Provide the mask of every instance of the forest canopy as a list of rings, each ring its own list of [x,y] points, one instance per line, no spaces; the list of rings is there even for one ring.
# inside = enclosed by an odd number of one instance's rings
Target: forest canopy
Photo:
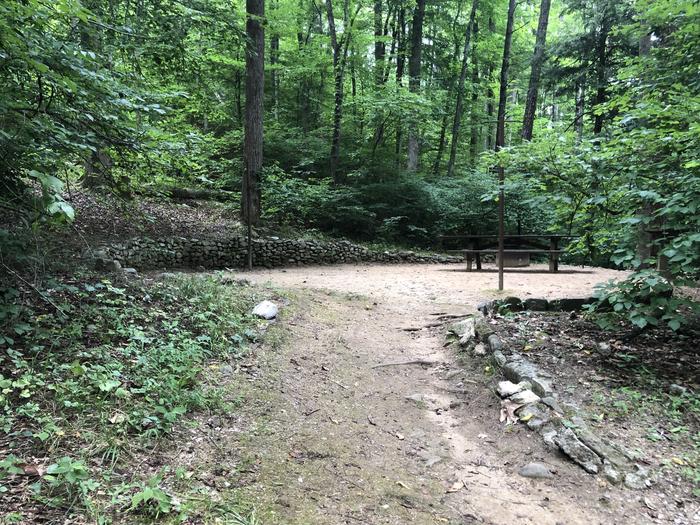
[[[499,168],[505,175],[506,231],[567,233],[580,236],[569,248],[570,261],[637,268],[633,293],[696,281],[700,267],[700,5],[691,0],[543,0],[539,1],[455,0],[432,2],[424,0],[267,0],[264,17],[264,163],[260,184],[262,221],[368,240],[430,247],[440,235],[495,232]],[[246,4],[236,0],[25,0],[0,4],[0,180],[3,208],[21,211],[28,225],[72,220],[74,211],[63,198],[65,185],[77,181],[125,196],[193,187],[240,192],[243,166],[246,56]],[[503,109],[503,141],[498,145],[497,122]],[[639,323],[654,322],[654,315],[638,317]]]

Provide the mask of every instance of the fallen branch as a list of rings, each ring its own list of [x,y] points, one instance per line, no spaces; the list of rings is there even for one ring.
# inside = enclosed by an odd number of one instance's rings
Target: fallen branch
[[[420,359],[416,359],[418,360],[413,360],[400,362],[384,363],[372,366],[371,368],[373,369],[385,367],[400,366],[415,365],[430,366],[434,366],[442,363],[439,361],[435,361]]]

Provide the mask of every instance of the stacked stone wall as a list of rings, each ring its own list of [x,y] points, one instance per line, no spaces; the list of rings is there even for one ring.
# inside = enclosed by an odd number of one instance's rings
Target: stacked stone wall
[[[121,243],[102,247],[97,254],[97,259],[119,262],[121,266],[140,269],[193,268],[203,267],[213,269],[244,267],[247,255],[247,240],[242,237],[216,238],[195,238],[172,237],[163,239],[137,238]],[[266,238],[253,240],[253,266],[273,267],[369,262],[376,263],[437,263],[462,262],[462,257],[419,254],[409,251],[386,252],[374,251],[347,241],[295,240],[287,239]]]

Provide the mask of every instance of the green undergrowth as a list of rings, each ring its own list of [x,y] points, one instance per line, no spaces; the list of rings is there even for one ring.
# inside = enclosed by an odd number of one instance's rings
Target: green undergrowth
[[[163,443],[181,420],[198,411],[214,412],[234,409],[224,394],[226,389],[207,378],[207,371],[219,363],[245,356],[247,343],[256,338],[256,322],[248,315],[257,296],[254,288],[228,284],[214,276],[182,276],[153,281],[112,281],[93,274],[51,283],[40,292],[19,287],[1,289],[5,299],[0,302],[0,500],[0,523],[27,523],[46,515],[61,520],[80,515],[95,523],[144,523],[159,519],[175,522],[184,520],[194,504],[164,488],[163,478],[177,476],[177,468],[166,467],[155,475],[141,475],[129,465],[135,455]],[[255,519],[241,516],[230,523],[253,523]],[[236,509],[228,509],[225,514],[236,517]]]

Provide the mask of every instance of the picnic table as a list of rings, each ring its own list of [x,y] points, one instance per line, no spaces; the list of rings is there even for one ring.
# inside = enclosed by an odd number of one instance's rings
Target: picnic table
[[[504,258],[510,256],[526,255],[529,259],[530,254],[547,254],[549,258],[549,272],[558,272],[558,257],[564,250],[559,248],[561,239],[573,238],[573,236],[560,234],[513,234],[504,236],[505,245]],[[472,271],[472,266],[475,261],[477,271],[482,269],[481,254],[498,254],[498,234],[492,235],[462,235],[444,236],[440,238],[441,247],[448,243],[457,243],[467,246],[459,249],[446,250],[452,253],[462,253],[467,263],[467,271]]]

